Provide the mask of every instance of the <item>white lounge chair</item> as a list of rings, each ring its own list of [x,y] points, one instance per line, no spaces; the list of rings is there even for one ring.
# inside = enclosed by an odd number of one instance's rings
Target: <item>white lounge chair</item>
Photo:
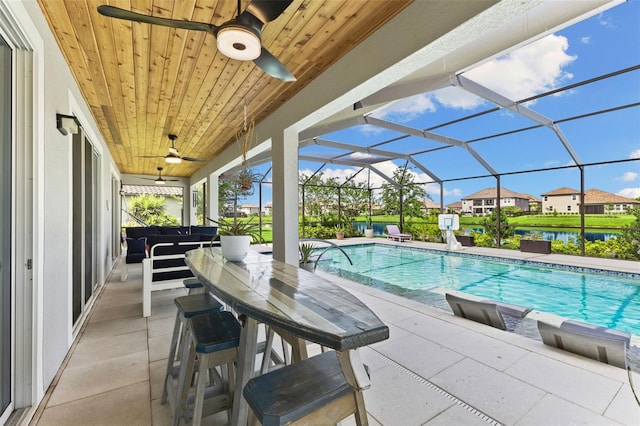
[[[400,242],[412,240],[412,236],[409,234],[405,234],[401,233],[397,225],[387,225],[387,239],[389,239]]]

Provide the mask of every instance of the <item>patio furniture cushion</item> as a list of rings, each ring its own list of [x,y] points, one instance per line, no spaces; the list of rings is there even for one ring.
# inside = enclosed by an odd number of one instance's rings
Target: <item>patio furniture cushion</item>
[[[140,263],[146,256],[146,237],[136,239],[132,238],[126,238],[127,244],[127,248],[125,260],[125,263],[129,264],[134,263]]]
[[[148,236],[154,234],[159,234],[159,226],[148,226],[146,227],[126,227],[125,229],[126,237],[128,238],[137,239]]]
[[[626,368],[626,351],[630,343],[631,334],[620,331],[571,320],[566,320],[558,326],[538,320],[538,328],[544,344],[552,346],[602,362],[622,368]]]
[[[190,230],[191,234],[201,234],[201,241],[209,241],[217,235],[217,231],[218,227],[216,226],[201,226],[191,225]]]

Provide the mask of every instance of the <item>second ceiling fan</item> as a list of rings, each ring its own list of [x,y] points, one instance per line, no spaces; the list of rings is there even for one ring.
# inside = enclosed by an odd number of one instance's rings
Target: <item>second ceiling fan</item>
[[[145,156],[139,156],[139,158],[159,158],[157,157],[165,158],[166,163],[179,163],[184,160],[184,161],[197,162],[204,162],[208,160],[198,158],[185,156],[181,156],[179,152],[175,146],[175,141],[177,140],[177,136],[172,134],[167,135],[171,141],[171,145],[169,148],[169,153],[165,156],[161,155]]]
[[[240,60],[251,60],[266,73],[273,77],[283,81],[295,81],[296,79],[286,67],[262,45],[261,38],[262,30],[265,24],[278,18],[292,2],[292,0],[252,0],[244,11],[240,12],[241,2],[238,0],[238,16],[218,26],[208,23],[172,19],[141,14],[109,5],[102,5],[98,7],[98,12],[104,16],[132,21],[183,29],[208,32],[216,37],[218,50],[230,58]]]

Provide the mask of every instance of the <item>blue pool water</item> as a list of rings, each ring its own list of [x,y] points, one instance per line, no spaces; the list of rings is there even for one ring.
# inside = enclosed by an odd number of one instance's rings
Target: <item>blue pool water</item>
[[[460,291],[489,299],[522,306],[576,320],[640,335],[640,275],[601,273],[547,267],[524,262],[495,260],[479,257],[379,244],[342,247],[353,261],[354,265],[350,265],[346,257],[336,250],[331,250],[324,255],[318,265],[321,270],[415,300],[426,300],[434,294],[428,290],[438,287]]]

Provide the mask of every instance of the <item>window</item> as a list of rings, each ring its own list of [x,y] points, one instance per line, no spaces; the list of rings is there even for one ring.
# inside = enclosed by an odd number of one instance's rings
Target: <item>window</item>
[[[571,210],[571,205],[568,205],[567,207],[567,211],[570,212]]]
[[[577,195],[575,194],[572,195],[572,200],[576,201],[575,200],[577,199]]]
[[[543,199],[545,202],[548,201],[548,196],[544,196]]]
[[[486,205],[491,206],[495,204],[495,199],[487,199],[485,200],[484,201],[484,205]]]

